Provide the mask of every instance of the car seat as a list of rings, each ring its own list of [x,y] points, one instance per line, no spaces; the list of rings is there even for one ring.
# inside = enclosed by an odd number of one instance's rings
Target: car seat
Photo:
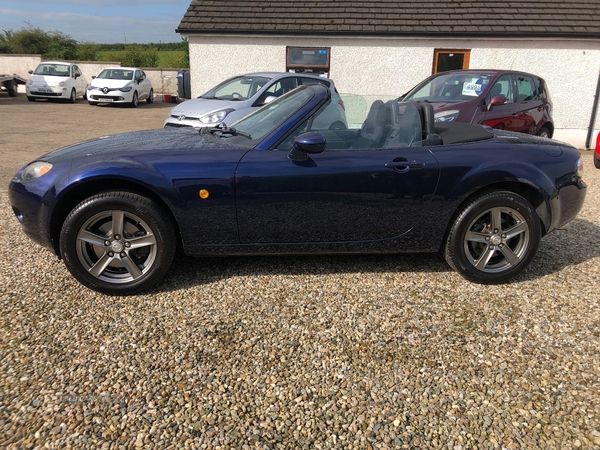
[[[386,136],[385,104],[381,99],[374,101],[362,126],[358,133],[357,138],[351,148],[376,148],[382,146],[384,140]]]

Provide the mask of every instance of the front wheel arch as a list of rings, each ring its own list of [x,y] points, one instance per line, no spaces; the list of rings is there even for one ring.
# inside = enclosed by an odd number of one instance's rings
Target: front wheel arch
[[[53,211],[51,221],[50,231],[54,253],[60,256],[60,249],[59,244],[61,228],[66,218],[73,209],[85,199],[94,195],[109,191],[123,191],[142,196],[147,198],[160,205],[167,215],[174,227],[176,235],[178,249],[181,248],[181,235],[177,220],[170,206],[163,198],[147,187],[126,180],[116,179],[95,179],[84,181],[78,186],[62,194],[60,199]],[[103,189],[97,189],[100,184]]]
[[[166,214],[159,205],[150,199],[139,195],[121,191],[108,191],[86,198],[71,211],[63,223],[60,238],[60,253],[67,268],[76,279],[88,288],[110,295],[128,295],[147,290],[162,279],[172,264],[176,248],[176,238],[173,225],[165,218]]]

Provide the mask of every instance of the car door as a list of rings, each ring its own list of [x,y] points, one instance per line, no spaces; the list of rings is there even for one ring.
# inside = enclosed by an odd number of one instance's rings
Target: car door
[[[236,173],[236,204],[241,244],[257,243],[346,242],[385,240],[400,236],[416,225],[428,206],[435,191],[439,173],[437,161],[426,148],[404,148],[384,150],[352,150],[326,151],[317,155],[311,155],[307,161],[301,163],[288,160],[288,151],[270,150],[254,150],[247,153],[238,166]]]
[[[134,77],[134,79],[136,82],[137,87],[136,88],[138,92],[138,96],[141,100],[147,97],[146,83],[145,82],[146,80],[144,74],[141,70],[137,69],[139,70],[135,70]]]
[[[76,89],[77,95],[81,95],[85,94],[87,88],[87,84],[85,79],[79,67],[75,65],[71,67],[74,80],[74,85]]]
[[[503,74],[495,80],[485,96],[479,111],[478,117],[474,118],[473,123],[478,123],[498,129],[514,130],[517,126],[516,122],[518,119],[519,107],[515,100],[514,89],[514,80],[512,74]],[[492,98],[496,97],[502,94],[506,99],[506,103],[495,105],[490,104]]]
[[[517,101],[519,108],[518,119],[514,131],[518,131],[531,134],[537,134],[539,124],[544,120],[544,105],[540,93],[540,81],[529,75],[525,74],[517,74],[516,79],[517,97]]]

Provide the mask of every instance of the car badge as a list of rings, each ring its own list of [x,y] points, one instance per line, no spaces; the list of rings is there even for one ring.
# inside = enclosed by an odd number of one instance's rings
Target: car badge
[[[102,90],[103,93],[106,94],[110,91],[109,90],[107,87],[104,87]]]
[[[179,121],[182,121],[186,119],[186,116],[184,115],[180,115],[178,118]]]

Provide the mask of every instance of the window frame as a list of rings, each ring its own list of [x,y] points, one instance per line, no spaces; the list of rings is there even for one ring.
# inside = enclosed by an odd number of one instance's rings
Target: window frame
[[[432,68],[432,74],[435,74],[439,72],[438,67],[439,69],[439,59],[440,55],[445,54],[463,54],[463,66],[464,67],[460,68],[464,70],[469,68],[470,61],[470,57],[471,49],[434,49],[433,63]]]

